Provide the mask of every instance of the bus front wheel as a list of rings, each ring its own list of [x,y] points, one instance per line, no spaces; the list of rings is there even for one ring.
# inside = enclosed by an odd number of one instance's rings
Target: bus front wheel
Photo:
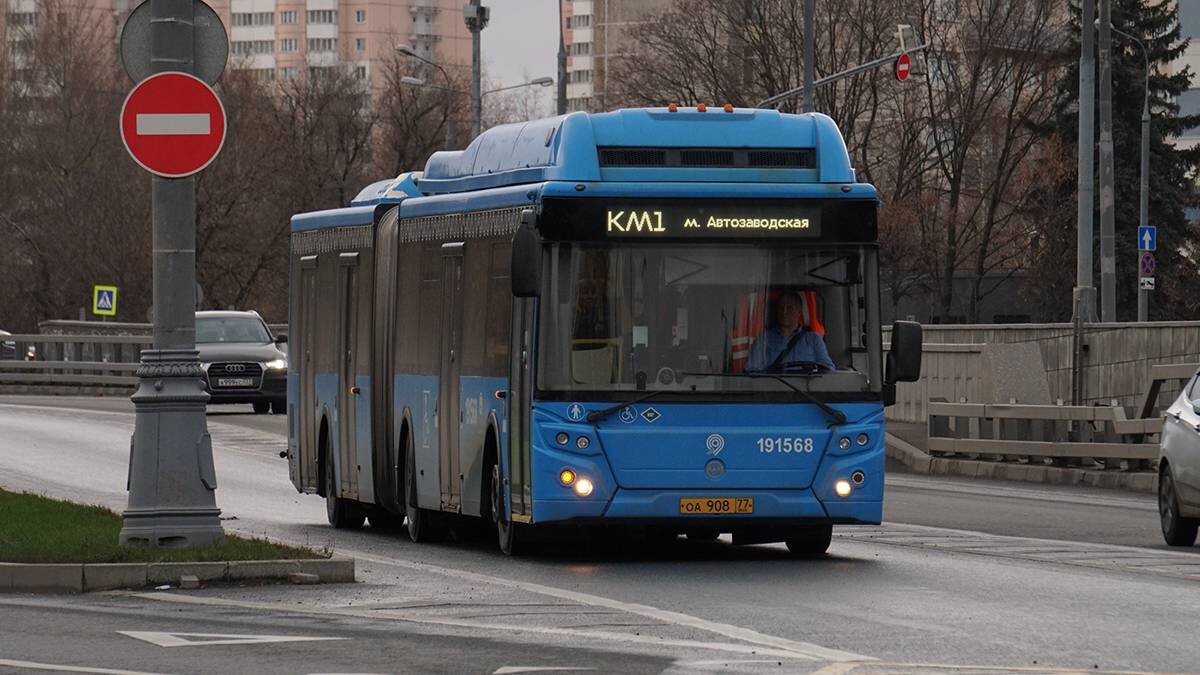
[[[801,528],[791,532],[785,542],[787,547],[794,556],[803,558],[820,556],[825,554],[831,544],[832,532],[832,525],[819,525]]]
[[[503,498],[504,491],[500,473],[499,463],[495,461],[492,465],[491,475],[490,506],[492,517],[496,527],[499,548],[506,556],[517,556],[523,552],[523,548],[520,544],[518,536],[518,525],[512,522],[510,518],[506,519]]]

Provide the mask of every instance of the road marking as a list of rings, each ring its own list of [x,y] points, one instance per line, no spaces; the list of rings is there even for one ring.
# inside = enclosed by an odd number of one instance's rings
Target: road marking
[[[253,635],[143,631],[117,631],[117,633],[163,647],[266,644],[271,643],[343,640],[349,638],[328,637]],[[199,640],[192,640],[187,638],[206,638]]]
[[[74,666],[58,664],[50,664],[16,660],[0,659],[0,666],[26,669],[31,670],[41,670],[59,672],[88,673],[107,675],[159,675],[161,674],[141,671]]]
[[[417,570],[427,574],[439,574],[477,583],[497,585],[570,601],[580,604],[601,607],[649,618],[665,623],[693,628],[740,641],[785,651],[801,658],[826,661],[871,661],[876,659],[871,657],[828,648],[814,644],[765,634],[746,628],[715,622],[684,614],[635,603],[630,603],[594,595],[528,582],[506,579],[483,574],[441,567],[417,562],[375,557],[355,551],[346,551],[359,559],[382,565],[388,565]]]
[[[662,638],[652,636],[577,629],[488,623],[450,618],[415,617],[384,610],[363,610],[343,608],[287,606],[195,596],[176,595],[168,593],[151,592],[147,593],[133,593],[134,597],[163,602],[233,608],[291,614],[379,619],[383,618],[421,625],[523,633],[546,636],[565,637],[578,642],[581,638],[650,646],[656,650],[665,647],[678,647],[691,650],[704,649],[749,655],[770,656],[793,659],[822,660],[790,650],[765,648],[752,645],[697,640]],[[873,660],[868,657],[858,657],[862,661]]]
[[[568,673],[568,671],[581,670],[595,670],[595,668],[582,668],[575,665],[504,665],[506,666],[492,671],[492,675],[511,675],[517,673]]]
[[[159,135],[209,135],[211,131],[211,115],[206,113],[200,114],[188,114],[145,113],[136,115],[136,134],[140,136]]]

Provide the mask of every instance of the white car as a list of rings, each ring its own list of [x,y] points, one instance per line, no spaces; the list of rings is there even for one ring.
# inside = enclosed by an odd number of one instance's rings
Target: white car
[[[1187,383],[1180,395],[1165,413],[1161,436],[1158,501],[1162,533],[1167,544],[1173,546],[1191,546],[1196,542],[1200,516],[1200,372]]]

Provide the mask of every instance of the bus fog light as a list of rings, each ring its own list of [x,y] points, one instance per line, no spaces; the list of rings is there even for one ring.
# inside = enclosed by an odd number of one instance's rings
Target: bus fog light
[[[845,450],[850,448],[851,444],[851,440],[847,437],[843,437],[839,440],[838,444],[840,449]]]
[[[856,471],[852,473],[851,480],[855,485],[860,486],[865,482],[865,473],[862,471]]]
[[[569,435],[565,432],[559,432],[556,436],[556,441],[561,445],[566,445],[569,441]]]
[[[858,445],[863,446],[867,445],[869,441],[869,436],[865,433],[860,433],[856,439]]]
[[[852,488],[850,482],[844,479],[840,479],[834,484],[835,493],[840,497],[847,497],[851,494]]]
[[[590,444],[590,440],[585,436],[578,437],[576,442],[577,448],[581,449],[587,449]]]
[[[577,495],[583,497],[589,496],[594,491],[594,486],[591,480],[582,476],[575,481],[574,489]]]
[[[563,469],[559,474],[560,483],[565,486],[570,486],[576,481],[576,475],[574,471],[570,469]]]

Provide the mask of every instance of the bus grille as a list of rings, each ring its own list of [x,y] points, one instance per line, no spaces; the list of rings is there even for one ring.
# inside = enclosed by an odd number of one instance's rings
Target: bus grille
[[[600,165],[604,167],[621,167],[640,168],[663,167],[700,168],[756,168],[811,169],[816,168],[815,153],[813,149],[744,149],[718,148],[645,148],[601,147],[599,151]]]

